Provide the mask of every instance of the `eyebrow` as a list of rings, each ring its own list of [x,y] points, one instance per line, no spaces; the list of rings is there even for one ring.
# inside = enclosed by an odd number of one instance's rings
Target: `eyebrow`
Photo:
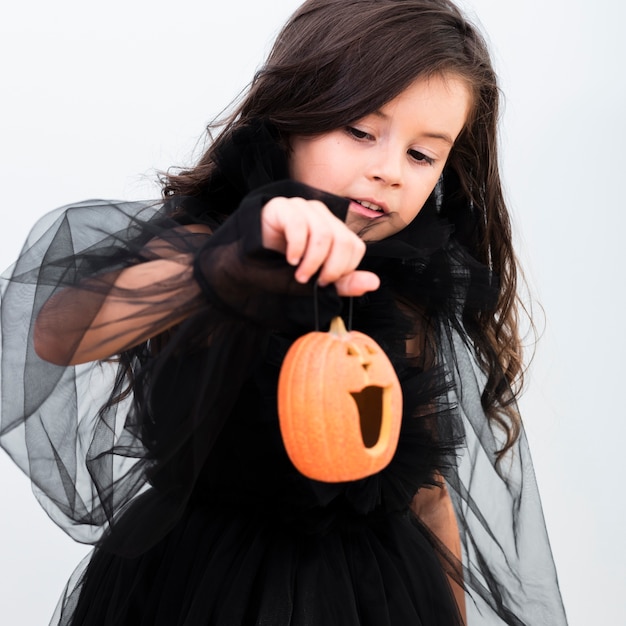
[[[442,132],[427,132],[422,134],[423,137],[440,140],[443,141],[452,147],[454,145],[454,141],[449,134]],[[388,119],[389,116],[380,110],[375,110],[377,111],[373,111],[372,115],[384,119]]]

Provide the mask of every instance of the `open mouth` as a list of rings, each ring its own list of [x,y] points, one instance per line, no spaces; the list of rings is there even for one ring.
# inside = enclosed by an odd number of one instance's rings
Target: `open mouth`
[[[355,202],[368,209],[378,212],[384,213],[384,209],[378,205],[377,204],[365,201],[355,200]]]
[[[367,217],[374,218],[380,217],[385,215],[386,213],[384,208],[372,202],[360,200],[356,200],[352,199],[351,201],[352,205],[352,209],[354,212]]]

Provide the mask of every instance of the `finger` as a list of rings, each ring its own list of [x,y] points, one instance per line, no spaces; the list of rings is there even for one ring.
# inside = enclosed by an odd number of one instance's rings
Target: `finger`
[[[380,278],[375,274],[368,271],[357,270],[346,275],[335,282],[335,286],[339,295],[344,297],[353,296],[360,296],[370,291],[375,291],[380,285]]]
[[[261,216],[262,240],[264,247],[285,254],[288,261],[293,265],[297,265],[306,245],[307,231],[305,219],[301,212],[294,208],[294,199],[279,197],[275,197],[266,203],[262,210]]]
[[[311,206],[306,214],[308,225],[308,236],[306,244],[306,249],[295,274],[296,280],[302,283],[306,283],[323,265],[326,261],[332,249],[333,243],[335,226],[329,218],[335,219],[324,206],[323,211],[311,210]]]
[[[305,213],[296,210],[292,210],[296,207],[288,207],[289,212],[284,217],[283,224],[283,228],[286,245],[285,253],[288,263],[294,266],[298,266],[300,264],[309,244],[310,228],[308,219]]]
[[[326,260],[332,245],[332,240],[329,233],[322,233],[318,232],[310,233],[308,239],[305,253],[295,273],[295,277],[298,282],[304,283],[308,282],[311,278],[320,268]]]
[[[332,283],[336,281],[343,276],[354,271],[359,264],[365,253],[366,247],[364,242],[356,235],[342,225],[342,229],[336,233],[332,243],[332,247],[323,266],[318,279],[318,283],[322,286]]]
[[[320,247],[319,238],[323,236],[323,226],[331,215],[325,205],[318,201],[310,201],[300,198],[291,198],[277,197],[269,201],[263,209],[262,218],[262,234],[264,247],[284,253],[288,262],[295,266],[299,265],[306,253],[309,246],[309,236],[317,232],[318,241],[313,242],[314,247]],[[301,274],[301,281],[306,282],[315,271],[319,268],[319,264],[312,269],[306,263]],[[310,256],[309,263],[313,262],[314,258]]]

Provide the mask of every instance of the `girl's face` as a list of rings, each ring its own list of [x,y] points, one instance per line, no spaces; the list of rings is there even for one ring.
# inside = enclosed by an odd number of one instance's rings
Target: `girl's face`
[[[291,142],[290,173],[295,180],[351,200],[346,225],[367,241],[380,240],[401,230],[415,218],[434,189],[455,141],[464,126],[470,109],[471,97],[466,82],[453,75],[444,76],[436,75],[428,79],[418,79],[395,98],[376,111],[346,127],[315,136],[293,136]]]

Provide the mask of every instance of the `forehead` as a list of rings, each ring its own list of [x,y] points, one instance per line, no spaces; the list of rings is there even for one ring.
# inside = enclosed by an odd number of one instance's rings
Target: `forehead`
[[[472,93],[466,81],[460,77],[452,74],[438,74],[428,77],[418,78],[400,93],[370,115],[376,119],[413,126],[425,137],[436,139],[452,144],[465,125],[472,105]]]

